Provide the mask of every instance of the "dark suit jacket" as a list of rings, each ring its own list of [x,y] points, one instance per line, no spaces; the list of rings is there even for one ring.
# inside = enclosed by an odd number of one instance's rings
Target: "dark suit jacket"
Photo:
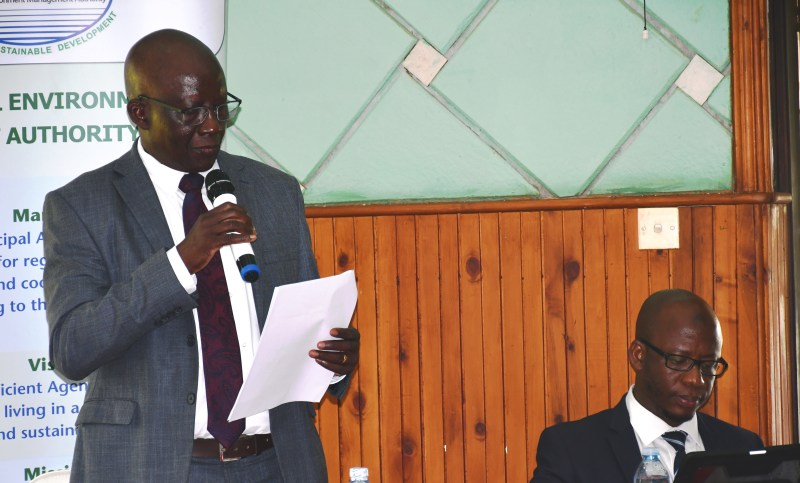
[[[50,338],[50,355],[57,371],[70,380],[88,380],[88,390],[77,420],[78,432],[72,468],[73,481],[179,482],[187,480],[192,447],[199,358],[192,311],[198,303],[180,286],[165,253],[174,243],[154,189],[135,147],[108,165],[87,173],[45,197],[44,212],[45,291]],[[259,322],[264,323],[273,289],[280,285],[318,277],[299,187],[295,178],[255,161],[221,152],[218,158],[219,166],[229,175],[236,188],[238,202],[248,210],[259,236],[252,246],[263,277],[252,285]],[[270,411],[271,429],[279,462],[286,481],[325,481],[327,477],[321,443],[313,423],[314,409],[311,403],[288,403]],[[341,396],[350,380],[331,386],[336,396]]]
[[[537,452],[537,467],[530,483],[560,482],[565,483],[597,482],[610,483],[628,483],[633,481],[634,474],[641,460],[641,455],[624,398],[615,407],[573,422],[562,423],[545,429],[541,435]],[[706,450],[758,449],[764,447],[759,435],[698,412],[698,429]]]

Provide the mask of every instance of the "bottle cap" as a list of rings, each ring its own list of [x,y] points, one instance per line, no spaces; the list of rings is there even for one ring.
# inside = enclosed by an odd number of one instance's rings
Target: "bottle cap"
[[[349,471],[349,475],[351,480],[364,480],[368,479],[368,468],[364,467],[351,467]]]

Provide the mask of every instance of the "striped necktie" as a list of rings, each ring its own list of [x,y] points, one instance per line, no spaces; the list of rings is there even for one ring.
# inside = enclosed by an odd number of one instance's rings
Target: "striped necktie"
[[[687,433],[681,430],[665,432],[661,437],[671,445],[676,451],[675,459],[674,460],[673,473],[677,474],[685,454],[685,444]]]

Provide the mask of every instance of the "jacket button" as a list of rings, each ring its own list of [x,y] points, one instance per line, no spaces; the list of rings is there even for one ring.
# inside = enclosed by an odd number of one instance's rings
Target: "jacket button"
[[[187,336],[186,342],[189,347],[194,347],[195,345],[196,340],[194,334],[190,334],[192,335]]]
[[[191,392],[187,395],[187,403],[190,405],[194,405],[196,396],[195,397],[195,393]]]

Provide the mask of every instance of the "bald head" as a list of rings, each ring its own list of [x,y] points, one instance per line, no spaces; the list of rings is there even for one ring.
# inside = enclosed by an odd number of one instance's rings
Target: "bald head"
[[[125,81],[128,100],[127,111],[130,119],[138,128],[141,147],[162,164],[181,172],[203,172],[212,167],[219,152],[228,120],[219,121],[217,108],[228,101],[227,85],[223,71],[213,52],[199,40],[181,31],[168,29],[157,31],[147,35],[133,45],[128,54],[125,64]],[[186,112],[205,108],[205,115],[199,124],[186,120]]]
[[[666,330],[673,320],[668,315],[670,308],[679,305],[693,306],[697,309],[691,312],[693,316],[691,322],[700,326],[712,327],[716,332],[719,322],[711,307],[700,297],[689,291],[681,289],[669,289],[656,292],[647,298],[640,309],[636,323],[636,339],[651,340],[656,338],[657,334]]]
[[[182,31],[171,29],[165,29],[150,33],[135,43],[130,49],[125,61],[124,71],[126,92],[129,99],[142,95],[157,97],[172,93],[168,91],[179,89],[185,77],[209,75],[220,78],[224,81],[223,71],[214,53],[198,39]]]

